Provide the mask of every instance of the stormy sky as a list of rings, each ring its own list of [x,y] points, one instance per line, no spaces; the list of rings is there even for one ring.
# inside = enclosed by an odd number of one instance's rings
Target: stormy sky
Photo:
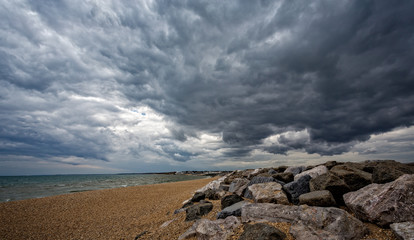
[[[0,0],[0,175],[30,174],[148,172],[157,171],[235,169],[281,165],[314,164],[330,160],[357,161],[368,159],[394,159],[404,162],[414,161],[414,1],[326,0],[246,1],[180,1],[38,0]]]

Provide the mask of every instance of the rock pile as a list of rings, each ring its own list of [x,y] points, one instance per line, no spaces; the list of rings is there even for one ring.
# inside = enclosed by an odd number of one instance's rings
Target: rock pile
[[[234,230],[242,224],[244,230],[239,239],[285,239],[286,235],[278,229],[265,223],[290,223],[289,235],[295,239],[362,239],[369,231],[364,222],[369,222],[384,228],[391,228],[398,239],[414,239],[414,166],[390,160],[384,161],[367,161],[359,163],[340,163],[333,161],[317,166],[283,167],[236,171],[210,183],[197,191],[191,199],[184,203],[183,208],[175,212],[186,211],[186,221],[196,220],[192,227],[179,238],[183,239],[196,236],[200,239],[225,239],[232,234]],[[217,214],[217,220],[199,219],[213,209],[212,203],[206,200],[220,200],[222,211]]]

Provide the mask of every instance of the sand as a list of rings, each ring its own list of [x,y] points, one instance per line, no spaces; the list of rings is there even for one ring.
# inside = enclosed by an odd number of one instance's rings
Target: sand
[[[137,238],[142,239],[176,239],[192,225],[195,221],[185,222],[185,211],[175,215],[173,211],[181,207],[183,201],[190,198],[194,192],[216,178],[131,187],[85,192],[62,195],[38,199],[34,199],[11,202],[0,203],[0,239],[128,239],[132,240]],[[362,239],[396,239],[390,229],[382,229],[372,224],[366,224],[371,233]],[[203,218],[214,220],[220,209],[220,200],[212,201],[214,206],[213,210]],[[269,223],[286,233],[288,240],[294,239],[288,232],[291,224],[285,223]],[[229,239],[238,239],[244,229],[241,225]]]

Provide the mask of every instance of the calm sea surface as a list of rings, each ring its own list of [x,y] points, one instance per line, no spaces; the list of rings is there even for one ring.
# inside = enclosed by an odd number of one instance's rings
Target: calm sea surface
[[[149,174],[124,174],[118,175],[104,174],[100,175],[58,175],[36,176],[0,176],[0,202],[12,201],[33,198],[39,198],[49,196],[85,191],[123,187],[171,182],[207,178],[204,176],[175,175]]]

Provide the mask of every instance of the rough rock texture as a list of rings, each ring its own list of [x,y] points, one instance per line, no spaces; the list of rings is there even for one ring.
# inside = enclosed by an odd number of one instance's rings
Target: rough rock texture
[[[216,180],[214,180],[209,183],[203,187],[195,191],[196,192],[204,192],[209,189],[211,189],[215,190],[219,189],[221,184],[223,184],[224,180],[229,176],[227,175],[225,176],[224,176]]]
[[[250,204],[250,202],[245,201],[241,201],[225,208],[220,212],[217,214],[217,218],[219,219],[223,219],[229,216],[241,216],[241,208],[245,205]]]
[[[321,190],[319,191],[315,191],[304,194],[303,193],[300,197],[299,195],[299,200],[300,204],[305,204],[311,206],[317,206],[324,207],[335,206],[336,204],[335,200],[332,195],[328,190]]]
[[[228,195],[222,198],[221,201],[221,209],[225,209],[225,208],[230,206],[238,202],[243,201],[243,198],[235,194],[231,194],[233,195]]]
[[[191,200],[191,202],[199,202],[201,200],[205,199],[205,193],[203,192],[196,192],[193,196]]]
[[[248,179],[244,178],[236,178],[231,183],[229,187],[229,192],[235,193],[236,194],[240,196],[242,195],[244,191],[247,187],[250,181]]]
[[[329,170],[340,163],[336,162],[337,161],[329,161],[324,164],[328,169]]]
[[[414,222],[402,222],[400,223],[395,223],[390,225],[390,227],[398,238],[402,240],[413,240],[414,238]]]
[[[372,182],[375,183],[381,183],[379,184],[390,182],[395,180],[399,177],[405,174],[414,174],[414,167],[394,161],[393,161],[387,160],[389,161],[380,161],[374,162],[370,165],[373,165],[372,176]]]
[[[307,168],[304,166],[297,166],[295,167],[289,167],[283,172],[289,172],[293,174],[294,176],[304,171]]]
[[[222,198],[225,194],[225,191],[220,189],[218,190],[209,189],[205,191],[205,198],[212,200],[218,200]]]
[[[261,204],[251,204],[247,205],[242,208],[242,222],[255,221],[286,222],[293,223],[290,232],[297,240],[326,239],[361,239],[367,232],[367,230],[363,223],[345,211],[341,209],[330,207],[325,208],[321,207],[310,207],[305,205],[299,206],[290,206],[277,204],[263,203]]]
[[[384,184],[371,184],[357,191],[348,193],[344,195],[345,202],[348,207],[358,218],[375,223],[383,226],[392,223],[410,221],[414,221],[414,175],[409,175],[407,174],[400,177],[393,182]]]
[[[283,190],[286,192],[289,199],[292,203],[297,204],[299,203],[299,196],[310,191],[309,186],[309,182],[311,178],[309,175],[305,175],[296,181],[288,183],[283,186]]]
[[[278,172],[274,169],[270,169],[267,173],[270,175],[277,174]]]
[[[278,181],[272,177],[256,176],[250,180],[250,181],[247,186],[247,188],[244,194],[244,197],[247,198],[251,199],[253,198],[252,194],[248,189],[248,187],[253,185],[256,184],[262,183],[273,182]]]
[[[372,174],[344,164],[345,165],[338,165],[332,168],[330,171],[335,174],[339,177],[344,180],[344,181],[349,187],[351,191],[355,191],[367,185],[371,184]]]
[[[255,184],[249,187],[248,188],[252,195],[255,202],[262,203],[270,203],[289,204],[288,198],[287,198],[286,194],[282,191],[282,187],[283,186],[278,183],[274,182],[266,182],[268,183],[263,183]]]
[[[213,204],[209,202],[206,202],[197,204],[191,206],[186,209],[186,217],[185,221],[190,221],[198,219],[202,216],[205,215],[210,212],[213,208]]]
[[[312,177],[310,178],[314,178],[320,175],[327,173],[328,171],[327,167],[326,167],[323,165],[322,165],[303,172],[294,176],[294,181],[296,181],[303,176],[308,175]]]
[[[254,224],[247,224],[245,225],[243,234],[240,236],[239,240],[253,240],[251,239],[260,240],[282,240],[286,238],[286,234],[274,227],[263,223],[258,223]]]
[[[331,192],[337,204],[343,205],[344,204],[343,197],[344,194],[350,191],[350,189],[346,183],[336,175],[329,172],[328,173],[318,176],[315,178],[311,179],[309,184],[310,190],[311,191],[327,190]]]
[[[277,180],[284,181],[282,182],[288,183],[294,181],[294,175],[290,172],[285,172],[281,173],[278,173],[271,176]]]
[[[198,220],[183,234],[177,239],[181,240],[186,239],[192,237],[197,237],[197,239],[214,240],[221,240],[226,239],[228,235],[232,233],[234,229],[238,227],[241,224],[239,218],[231,216],[224,219],[220,219],[213,221],[206,219],[202,219]]]

